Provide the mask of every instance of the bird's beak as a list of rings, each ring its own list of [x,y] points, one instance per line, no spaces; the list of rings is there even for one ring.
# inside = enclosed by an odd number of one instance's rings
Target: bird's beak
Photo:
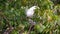
[[[39,9],[41,8],[37,7],[35,8]]]

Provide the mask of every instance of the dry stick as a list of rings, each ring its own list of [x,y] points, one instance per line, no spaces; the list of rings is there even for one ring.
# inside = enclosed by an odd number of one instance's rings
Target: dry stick
[[[28,34],[30,34],[31,29],[33,25],[31,25],[29,29]]]
[[[9,29],[4,32],[3,34],[9,34],[9,31],[10,33],[13,29],[11,25],[10,25],[8,20],[2,12],[0,12],[0,16],[4,18],[5,19],[7,24],[8,24],[9,28]]]

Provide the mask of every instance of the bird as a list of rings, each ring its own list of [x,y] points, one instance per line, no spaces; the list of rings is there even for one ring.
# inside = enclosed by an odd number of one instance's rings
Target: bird
[[[26,15],[28,18],[28,20],[31,25],[35,25],[37,23],[35,22],[30,18],[33,18],[35,11],[35,9],[41,9],[37,6],[34,6],[30,7],[30,8],[26,10]]]
[[[28,33],[29,34],[31,29],[36,23],[37,22],[35,22],[31,19],[33,16],[35,11],[34,10],[40,7],[36,6],[33,6],[31,7],[27,10],[26,11],[26,15],[28,18],[28,19],[30,26]]]
[[[33,6],[31,7],[27,10],[26,11],[26,16],[30,18],[32,18],[34,14],[35,11],[34,10],[40,7],[36,6]]]

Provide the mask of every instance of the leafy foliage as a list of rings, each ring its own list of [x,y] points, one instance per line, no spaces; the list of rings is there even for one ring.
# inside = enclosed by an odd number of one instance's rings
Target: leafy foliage
[[[49,0],[0,0],[0,34],[7,34],[8,33],[8,34],[59,34],[60,33],[60,4],[54,5],[54,3],[52,1]],[[26,9],[30,8],[31,6],[38,6],[40,9],[36,9],[33,18],[30,18],[37,23],[35,25],[31,25],[31,24],[30,25],[28,20],[29,20],[29,18],[28,19],[25,13],[26,12]],[[31,27],[32,26],[32,27]],[[31,27],[31,28],[30,27]]]

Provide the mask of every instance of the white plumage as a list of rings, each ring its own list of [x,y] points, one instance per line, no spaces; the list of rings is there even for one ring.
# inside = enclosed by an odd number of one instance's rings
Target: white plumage
[[[37,6],[33,6],[27,10],[26,13],[27,17],[31,17],[29,18],[33,17],[33,15],[35,11],[33,10],[35,10]]]

